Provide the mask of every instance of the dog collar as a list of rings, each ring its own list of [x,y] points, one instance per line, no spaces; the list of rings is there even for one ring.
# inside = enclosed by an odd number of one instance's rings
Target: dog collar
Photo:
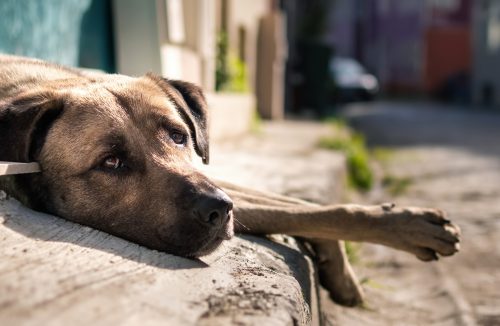
[[[0,161],[0,176],[5,175],[25,174],[30,173],[36,173],[41,172],[41,169],[39,164],[35,162],[28,163],[12,162],[8,162]]]

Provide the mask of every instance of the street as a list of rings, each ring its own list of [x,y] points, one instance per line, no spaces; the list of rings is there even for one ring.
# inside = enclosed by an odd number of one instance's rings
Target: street
[[[385,180],[392,188],[380,185],[364,198],[367,202],[393,202],[399,205],[438,207],[446,211],[450,219],[462,228],[461,250],[456,256],[441,259],[437,262],[424,263],[407,254],[373,245],[362,245],[359,262],[353,266],[363,282],[367,297],[367,302],[364,308],[348,309],[329,304],[326,314],[329,322],[336,325],[427,325],[431,324],[448,325],[500,325],[500,145],[500,115],[456,107],[443,107],[435,104],[377,102],[373,103],[348,105],[341,113],[353,127],[365,135],[367,142],[377,155],[376,170],[380,180]]]

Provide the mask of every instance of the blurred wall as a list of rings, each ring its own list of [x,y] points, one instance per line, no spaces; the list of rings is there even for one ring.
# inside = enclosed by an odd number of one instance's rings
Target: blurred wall
[[[327,33],[324,40],[334,48],[337,56],[352,57],[356,57],[356,34],[356,27],[355,23],[357,15],[361,14],[359,10],[356,11],[355,0],[336,0],[329,18],[328,25],[328,29],[335,32]]]
[[[159,19],[156,5],[156,1],[152,0],[137,1],[133,0],[113,0],[113,18],[115,34],[115,41],[117,69],[119,73],[138,76],[143,74],[148,71],[161,74],[162,70],[160,52]]]
[[[78,65],[82,67],[98,69],[111,73],[116,72],[114,46],[113,42],[114,38],[112,23],[112,19],[111,0],[91,0],[91,4],[84,14],[81,22],[79,46],[79,56]]]
[[[495,106],[500,108],[500,0],[477,0],[474,4],[474,32],[473,55],[474,59],[473,64],[473,75],[472,84],[474,101],[478,104],[486,106]]]
[[[265,16],[269,11],[271,6],[269,0],[254,0],[250,1],[232,0],[227,0],[228,10],[227,24],[229,43],[236,55],[241,56],[246,65],[249,79],[249,85],[253,91],[256,82],[257,62],[257,54],[259,22],[261,18]]]
[[[472,0],[403,0],[335,0],[325,39],[335,48],[337,55],[353,57],[361,62],[380,79],[383,90],[387,93],[422,93],[434,94],[446,92],[449,97],[460,92],[467,92],[471,69],[471,30],[472,26],[471,15]]]
[[[243,1],[237,0],[113,0],[118,69],[121,73],[136,75],[148,70],[172,78],[183,79],[200,84],[208,91],[215,91],[214,80],[215,76],[216,42],[218,34],[224,26],[228,34],[230,53],[238,56],[245,62],[248,73],[248,83],[253,90],[257,66],[257,40],[259,20],[270,8],[270,0]]]
[[[360,34],[362,38],[359,42],[364,48],[358,49],[359,59],[367,65],[369,69],[377,75],[385,89],[400,92],[418,91],[422,89],[424,42],[424,32],[426,20],[426,3],[421,0],[390,1],[365,0],[365,9],[360,26]]]
[[[132,75],[141,75],[149,71],[171,78],[187,80],[199,84],[207,91],[215,91],[216,58],[217,54],[216,41],[223,24],[228,32],[230,50],[243,62],[246,69],[245,79],[250,87],[244,89],[242,96],[258,96],[261,103],[272,103],[272,108],[265,105],[263,112],[275,112],[268,117],[281,117],[284,110],[282,98],[283,72],[281,66],[286,59],[286,53],[275,51],[263,59],[271,62],[260,62],[258,57],[259,33],[263,18],[280,18],[279,13],[269,16],[277,8],[276,1],[270,0],[107,0],[0,0],[0,52],[35,57],[66,65],[93,68]],[[278,39],[281,21],[266,29],[264,37],[269,41],[262,46],[266,49],[274,49],[277,42],[283,45],[284,39]],[[257,70],[263,67],[271,67],[263,75],[262,80],[270,85],[266,91],[256,94]],[[221,13],[223,3],[226,10]]]
[[[38,58],[66,65],[99,69],[111,72],[115,72],[113,38],[111,26],[111,11],[110,0],[26,0],[22,1],[10,0],[1,0],[0,5],[0,52]]]
[[[83,15],[90,5],[91,0],[0,0],[0,52],[12,54],[39,58],[67,65],[78,66],[79,57],[80,29]]]

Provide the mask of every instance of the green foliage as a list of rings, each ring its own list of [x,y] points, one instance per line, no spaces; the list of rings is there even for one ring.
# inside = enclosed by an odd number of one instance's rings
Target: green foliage
[[[389,161],[393,158],[394,154],[393,150],[392,150],[388,148],[381,147],[377,147],[372,150],[372,154],[375,159],[382,163],[385,163]]]
[[[369,165],[369,157],[368,152],[365,147],[364,138],[358,135],[358,136],[354,138],[351,146],[346,153],[348,153],[347,158],[351,182],[358,188],[365,191],[371,189],[373,182],[373,174]]]
[[[367,277],[360,280],[360,283],[364,286],[370,287],[376,289],[385,290],[394,291],[394,288],[390,286],[380,283],[370,278]]]
[[[230,76],[229,75],[227,59],[228,55],[228,37],[226,32],[220,32],[217,36],[217,43],[216,66],[216,91],[222,90],[223,86],[227,84],[229,80]]]
[[[250,123],[250,131],[255,134],[260,134],[262,130],[262,119],[257,109],[255,109],[253,114],[252,119]]]
[[[411,178],[407,177],[398,177],[390,175],[386,175],[382,180],[382,184],[387,190],[391,195],[396,196],[400,195],[406,192],[409,187],[412,183],[413,181]]]
[[[229,66],[230,78],[228,82],[223,89],[230,92],[240,92],[244,93],[249,91],[247,70],[246,65],[239,57],[231,53],[229,56]]]
[[[217,39],[216,73],[216,91],[241,92],[249,92],[247,68],[245,62],[243,61],[237,56],[230,52],[228,42],[227,32],[220,32]]]
[[[345,119],[339,118],[335,116],[330,116],[322,120],[323,122],[331,125],[334,129],[339,130],[348,130],[349,128],[347,122],[346,123]]]
[[[371,189],[373,185],[373,174],[370,165],[370,156],[366,146],[364,138],[361,134],[352,132],[345,127],[345,123],[341,121],[333,122],[337,129],[340,127],[343,128],[343,133],[336,137],[325,137],[320,140],[319,145],[322,148],[341,151],[345,153],[347,161],[349,184],[360,190],[366,191]]]
[[[403,195],[406,192],[413,182],[412,178],[405,176],[396,176],[389,174],[385,174],[381,181],[382,185],[389,194],[393,196]],[[373,149],[372,154],[374,158],[378,161],[383,164],[387,164],[394,159],[394,153],[391,149],[378,147],[378,148]]]
[[[361,244],[355,242],[345,241],[345,246],[346,254],[350,263],[355,264],[359,262],[360,258],[359,251],[361,247]]]

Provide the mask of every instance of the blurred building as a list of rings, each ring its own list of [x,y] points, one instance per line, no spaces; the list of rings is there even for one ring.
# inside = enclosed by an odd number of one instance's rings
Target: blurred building
[[[288,59],[286,63],[286,107],[289,112],[319,116],[327,114],[331,102],[333,86],[329,65],[332,54],[332,45],[325,41],[325,35],[332,30],[328,28],[328,20],[332,13],[335,1],[327,0],[314,0],[310,1],[296,0],[281,0],[280,5],[286,16],[286,32],[288,44]]]
[[[235,0],[149,0],[145,1],[125,0],[113,0],[117,68],[120,73],[135,75],[141,74],[145,71],[151,71],[173,79],[182,79],[201,85],[207,93],[212,109],[221,111],[220,116],[234,116],[225,120],[212,121],[212,133],[216,136],[219,129],[239,131],[243,126],[238,127],[238,121],[244,123],[251,118],[256,107],[262,117],[272,119],[282,118],[284,110],[283,98],[284,70],[279,68],[287,58],[283,50],[284,37],[279,36],[282,16],[272,0],[239,1]],[[224,121],[232,126],[219,126]]]
[[[486,106],[494,106],[500,109],[500,0],[476,0],[474,3],[474,22],[473,55],[474,57],[472,86],[474,102]]]
[[[471,32],[472,27],[471,0],[336,0],[330,20],[329,31],[324,38],[334,46],[337,54],[356,58],[380,79],[383,90],[387,93],[407,93],[433,94],[438,96],[455,97],[460,101],[467,101],[467,95],[472,63]]]
[[[246,129],[257,108],[263,118],[282,119],[284,111],[284,66],[287,56],[286,38],[283,32],[284,17],[275,0],[254,0],[250,1],[230,0],[38,0],[24,1],[4,0],[0,2],[0,52],[35,57],[67,65],[91,68],[131,75],[142,75],[148,71],[173,79],[182,79],[201,85],[207,93],[209,103],[218,117],[226,118],[213,120],[212,128],[216,139],[219,128],[238,134]]]
[[[113,45],[111,35],[110,10],[109,1],[73,0],[53,0],[49,1],[35,0],[26,1],[8,0],[1,0],[0,5],[0,52],[40,58],[62,64],[74,66],[89,66],[108,71],[114,71]]]
[[[286,110],[297,111],[305,108],[320,112],[331,104],[332,83],[328,63],[333,55],[355,58],[379,78],[382,90],[386,94],[424,94],[461,103],[470,102],[500,106],[500,75],[495,69],[500,63],[500,0],[251,0],[32,0],[28,1],[2,0],[0,4],[0,52],[36,57],[59,63],[139,76],[149,71],[168,77],[188,80],[201,85],[207,92],[211,106],[223,116],[236,117],[233,122],[229,117],[225,127],[213,121],[214,136],[221,129],[242,130],[257,108],[262,118],[281,119]]]

